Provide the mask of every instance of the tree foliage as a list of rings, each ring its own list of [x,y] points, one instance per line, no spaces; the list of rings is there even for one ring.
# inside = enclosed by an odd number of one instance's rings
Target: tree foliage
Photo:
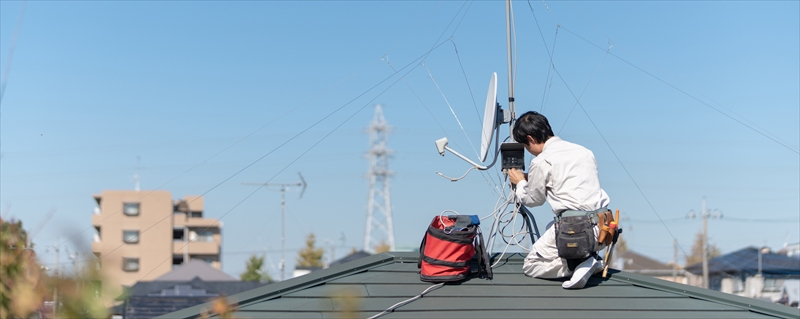
[[[695,239],[691,250],[691,254],[686,257],[686,261],[685,265],[687,266],[702,262],[703,244],[703,232],[698,232],[695,237]],[[707,257],[709,260],[713,258],[721,255],[721,251],[715,244],[708,243],[708,253]]]
[[[95,267],[89,267],[79,270],[71,277],[48,277],[37,260],[33,248],[29,247],[27,235],[20,221],[5,221],[0,218],[0,318],[27,318],[44,309],[43,305],[46,300],[52,301],[52,296],[56,296],[58,302],[57,315],[53,317],[52,313],[40,313],[40,316],[64,318],[107,318],[107,309],[99,299],[97,285],[101,281],[99,273]]]
[[[272,279],[267,272],[262,269],[264,264],[264,257],[259,257],[253,254],[246,263],[246,270],[240,276],[241,281],[272,281]]]
[[[306,239],[306,246],[298,252],[298,256],[296,260],[298,266],[305,267],[323,267],[322,259],[324,254],[324,249],[315,247],[316,240],[314,234],[310,233]]]
[[[28,247],[27,233],[22,227],[22,221],[5,221],[0,218],[0,267],[0,318],[21,317],[28,317],[43,304],[45,292],[45,279],[36,260],[32,247]]]
[[[374,249],[375,253],[376,254],[377,254],[390,251],[391,248],[390,245],[383,240],[382,240],[380,244],[376,245]]]

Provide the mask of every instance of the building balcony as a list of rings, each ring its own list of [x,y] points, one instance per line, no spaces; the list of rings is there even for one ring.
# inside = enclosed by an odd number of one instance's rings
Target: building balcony
[[[105,216],[101,214],[93,214],[92,217],[92,225],[95,226],[99,226],[101,225],[101,221],[103,220]]]
[[[96,253],[101,252],[102,246],[102,242],[97,241],[93,241],[91,244],[91,249],[93,253]]]
[[[214,241],[210,241],[208,242],[189,242],[187,246],[188,252],[191,255],[218,255],[220,252],[220,244]],[[187,242],[179,241],[174,241],[173,244],[173,254],[180,255],[184,253],[184,246]]]
[[[173,214],[173,227],[207,227],[220,228],[222,227],[221,223],[217,219],[205,218],[193,218],[191,217],[187,218],[185,214]]]

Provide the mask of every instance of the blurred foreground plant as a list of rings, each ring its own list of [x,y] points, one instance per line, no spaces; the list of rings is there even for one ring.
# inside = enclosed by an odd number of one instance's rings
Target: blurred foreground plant
[[[21,221],[5,221],[0,218],[0,318],[27,318],[33,316],[38,310],[40,317],[52,317],[53,308],[42,307],[46,300],[52,301],[54,295],[56,300],[53,304],[57,312],[55,318],[108,318],[107,310],[100,300],[99,295],[100,276],[96,267],[88,267],[68,278],[50,277],[43,271],[28,240],[28,235],[22,227]]]
[[[46,292],[42,273],[40,267],[36,261],[35,254],[32,247],[28,247],[28,237],[22,226],[21,221],[5,221],[0,218],[0,283],[0,318],[26,318],[35,312],[43,303]]]
[[[200,314],[202,319],[208,319],[213,316],[214,317],[224,319],[234,319],[234,313],[236,309],[237,305],[235,304],[228,304],[228,300],[223,296],[215,299],[211,304],[211,308],[204,311]]]

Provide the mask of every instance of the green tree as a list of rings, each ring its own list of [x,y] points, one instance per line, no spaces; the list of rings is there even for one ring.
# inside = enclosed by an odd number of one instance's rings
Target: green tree
[[[698,232],[695,237],[695,239],[691,250],[691,254],[686,257],[686,261],[685,266],[687,266],[702,262],[703,232]],[[721,251],[716,245],[709,243],[708,246],[708,260],[712,259],[721,255]]]
[[[262,269],[264,264],[264,257],[260,257],[253,255],[246,263],[246,270],[240,276],[241,281],[272,281],[272,279],[267,272]]]
[[[323,267],[322,260],[324,253],[324,249],[315,247],[315,242],[316,242],[314,234],[310,233],[306,239],[306,246],[298,252],[298,256],[296,260],[298,266],[307,267]]]

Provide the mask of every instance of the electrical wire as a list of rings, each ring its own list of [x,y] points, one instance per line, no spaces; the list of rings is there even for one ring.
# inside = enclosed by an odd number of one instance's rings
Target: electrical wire
[[[570,94],[576,102],[599,135],[614,156],[617,161],[626,173],[645,201],[654,213],[668,233],[675,241],[676,238],[663,220],[660,215],[645,194],[632,175],[611,146],[610,144],[586,110],[580,102],[580,98],[576,96],[564,78],[553,63],[553,70],[565,86]],[[688,256],[682,246],[678,245],[678,247],[685,256]],[[615,55],[606,48],[606,54]],[[563,28],[560,24],[556,22],[559,27]],[[573,33],[565,28],[565,30],[573,34]]]
[[[2,101],[8,81],[9,74],[14,52],[16,45],[18,37],[22,24],[24,16],[25,11],[27,6],[27,0],[22,3],[22,5],[17,23],[15,27],[10,46],[9,47],[9,51],[5,67],[3,71],[2,78],[0,81],[0,105],[2,105]]]
[[[440,283],[431,286],[424,290],[423,292],[416,296],[402,301],[395,304],[391,306],[385,310],[375,315],[369,317],[368,319],[373,319],[381,317],[391,312],[400,307],[409,303],[417,300],[421,298],[428,293],[429,293],[444,286],[444,283]]]
[[[713,99],[705,95],[701,92],[695,89],[699,95],[713,102],[720,107],[733,114],[757,128],[765,134],[768,134],[776,139],[779,144],[783,144],[798,154],[798,150],[789,146],[789,143],[751,121],[720,103]],[[624,47],[620,48],[646,64],[660,71],[679,83],[685,86],[689,86],[670,74],[666,71],[648,62],[631,52],[624,49]],[[570,8],[574,10],[596,30],[606,38],[610,43],[611,39],[608,36],[579,10],[569,2],[567,2]],[[622,60],[627,63],[632,65],[633,64],[620,58]],[[597,46],[585,39],[581,38],[583,40]]]
[[[681,93],[686,96],[715,111],[720,114],[742,125],[793,152],[800,155],[800,150],[799,150],[775,137],[771,136],[771,133],[767,132],[762,129],[758,130],[755,124],[750,125],[744,122],[745,121],[752,123],[752,122],[742,117],[744,121],[741,120],[719,109],[670,83],[634,64],[624,59],[613,53],[607,53],[628,64],[636,69]],[[589,43],[599,48],[599,46],[569,30],[564,27],[564,30]],[[728,109],[733,114],[739,115]]]

